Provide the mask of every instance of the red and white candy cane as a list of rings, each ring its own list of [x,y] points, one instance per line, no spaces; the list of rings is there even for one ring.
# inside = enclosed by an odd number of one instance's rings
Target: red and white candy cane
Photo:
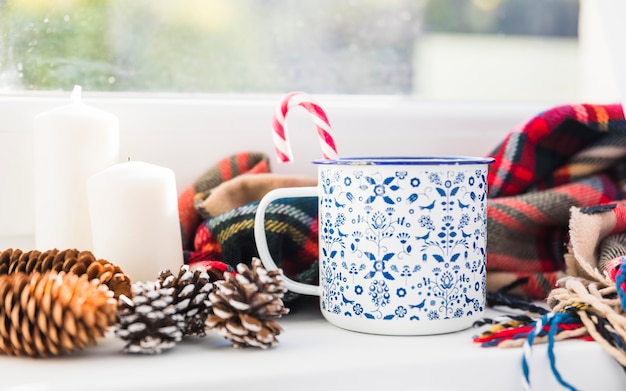
[[[291,92],[285,96],[275,110],[275,114],[272,122],[273,128],[273,138],[275,147],[276,155],[279,161],[286,163],[293,161],[293,153],[289,142],[286,121],[286,116],[290,109],[297,106],[301,106],[308,111],[314,121],[319,138],[323,156],[326,159],[333,160],[338,158],[337,150],[333,136],[331,127],[326,114],[322,108],[309,96],[302,92]]]

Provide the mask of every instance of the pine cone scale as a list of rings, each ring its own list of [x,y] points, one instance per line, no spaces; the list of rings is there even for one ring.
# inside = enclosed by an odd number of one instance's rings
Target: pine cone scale
[[[20,324],[21,314],[20,307],[16,305],[11,310],[9,319],[11,323],[16,325]],[[14,294],[12,291],[9,298],[11,303],[15,302],[14,298]]]
[[[44,254],[41,259],[41,263],[40,270],[44,271],[49,270],[53,270],[54,264],[54,256],[53,256],[48,253],[49,254]]]
[[[246,336],[242,342],[238,345],[235,346],[239,348],[246,346],[246,345],[250,346],[259,347],[257,348],[267,349],[267,342],[260,341],[260,340],[256,338],[252,338],[248,336]]]
[[[244,327],[246,329],[252,332],[258,333],[262,328],[262,322],[254,317],[247,314],[240,314],[239,317],[241,323]]]
[[[13,346],[18,350],[22,350],[21,340],[18,336],[18,332],[16,328],[12,328],[10,331],[10,341]]]
[[[35,323],[36,321],[37,314],[40,309],[37,304],[36,300],[29,300],[30,297],[36,290],[31,291],[24,289],[21,290],[22,293],[20,299],[20,306],[26,309],[26,316],[31,323]]]
[[[35,333],[34,343],[32,349],[28,349],[26,353],[28,355],[36,356],[38,353],[36,352],[46,352],[51,350],[47,348],[45,341],[49,340],[43,337],[41,332],[37,330]],[[11,353],[8,354],[15,355],[19,355],[19,352],[12,349]],[[54,349],[54,346],[51,347]]]
[[[222,322],[224,318],[220,316],[215,314],[210,314],[205,321],[206,326],[209,330],[210,329],[218,328],[220,323]],[[0,330],[1,334],[2,330]]]
[[[62,315],[63,319],[62,323],[57,327],[62,328],[64,334],[66,333],[72,336],[76,336],[78,332],[78,325],[74,316],[71,312],[65,311]]]
[[[69,259],[65,259],[62,265],[61,270],[69,272],[76,272],[71,269],[76,265],[77,265],[77,260],[74,258],[67,258]],[[34,261],[36,262],[36,258]],[[80,273],[75,273],[78,274]]]
[[[224,305],[218,302],[213,301],[214,305],[213,303],[212,309],[213,313],[222,319],[229,319],[234,316],[235,316],[236,312]],[[221,300],[221,298],[218,298],[214,300]]]
[[[52,300],[49,294],[45,294],[41,299],[39,306],[39,311],[37,314],[37,326],[42,330],[46,330],[48,321],[47,314],[51,313],[52,307]],[[35,301],[35,306],[37,303]],[[42,282],[39,283],[42,284]]]
[[[78,347],[76,348],[80,349],[84,348],[81,343],[77,343],[82,341],[72,341],[67,333],[62,331],[60,334],[60,341],[59,345],[60,345],[62,350],[69,351],[71,351],[73,347]]]
[[[22,339],[25,343],[25,347],[32,343],[33,339],[32,338],[31,330],[29,322],[25,320],[23,320],[20,325],[19,330],[21,333]],[[15,328],[18,329],[18,327]]]
[[[51,301],[49,295],[50,292],[47,286],[49,281],[41,279],[28,293],[23,293],[26,297],[22,300],[28,301],[31,295],[40,299],[39,305],[48,305],[43,310],[48,312]],[[20,278],[22,274],[15,274],[15,280],[18,281],[23,280]],[[21,289],[22,293],[27,289]],[[23,279],[25,286],[27,282]],[[40,311],[42,308],[40,307]]]
[[[228,301],[230,305],[234,308],[239,311],[246,311],[250,309],[251,305],[243,301],[239,300],[239,298],[236,299],[238,300],[232,299]]]
[[[81,343],[82,343],[82,349],[91,344],[95,344],[95,340],[94,335],[90,335],[87,331],[87,329],[84,325],[79,323],[78,325],[76,334],[74,338]],[[111,322],[108,322],[108,325],[111,325]]]
[[[53,343],[53,341],[48,338],[47,339],[47,335],[42,335],[42,338],[46,338],[42,341],[44,341],[44,349],[39,351],[39,354],[44,357],[49,356],[57,356],[61,355],[62,350],[60,348],[59,350],[58,342],[58,338],[57,341]]]
[[[236,335],[237,336],[243,336],[248,334],[248,330],[242,325],[237,323],[231,322],[229,322],[225,324],[226,331],[227,330],[232,334]]]
[[[64,326],[63,319],[64,306],[58,301],[54,301],[52,308],[52,312],[50,313],[53,326],[59,327],[63,327]]]
[[[96,278],[101,274],[102,274],[104,270],[104,266],[101,263],[97,262],[93,262],[88,265],[88,266],[85,272],[88,276],[91,279]]]
[[[270,329],[273,333],[279,333],[283,331],[283,328],[278,322],[272,321],[268,322],[266,322],[265,326]]]

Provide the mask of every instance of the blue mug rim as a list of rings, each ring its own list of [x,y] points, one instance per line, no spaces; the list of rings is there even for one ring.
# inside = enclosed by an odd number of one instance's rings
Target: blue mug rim
[[[495,162],[495,158],[491,157],[461,156],[432,156],[424,155],[422,156],[402,156],[352,157],[341,157],[337,159],[317,159],[313,160],[313,164],[332,165],[458,165],[481,164],[490,164]]]

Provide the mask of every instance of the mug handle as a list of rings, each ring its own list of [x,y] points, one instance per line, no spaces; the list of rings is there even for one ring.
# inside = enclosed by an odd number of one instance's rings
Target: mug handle
[[[254,227],[254,235],[260,259],[264,266],[268,270],[280,270],[282,279],[287,289],[294,292],[302,294],[321,296],[321,290],[319,286],[298,282],[289,278],[278,268],[269,251],[265,229],[265,213],[266,209],[270,203],[278,199],[297,197],[317,197],[317,187],[293,187],[291,188],[280,188],[269,191],[259,202],[255,216]]]

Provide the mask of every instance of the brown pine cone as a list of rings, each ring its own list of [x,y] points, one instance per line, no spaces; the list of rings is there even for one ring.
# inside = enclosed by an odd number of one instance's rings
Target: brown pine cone
[[[107,287],[94,280],[89,280],[86,275],[52,271],[43,273],[35,272],[31,274],[17,272],[7,275],[0,275],[0,295],[3,299],[0,303],[0,352],[10,355],[39,357],[56,356],[76,350],[82,350],[88,345],[95,345],[96,339],[102,337],[109,327],[115,323],[117,307],[113,292]]]
[[[261,261],[257,258],[252,258],[252,269],[242,263],[237,265],[237,273],[224,272],[224,280],[214,282],[214,288],[209,297],[212,303],[211,314],[207,317],[206,324],[207,328],[214,329],[220,334],[232,342],[235,348],[250,346],[266,349],[278,343],[277,337],[283,330],[279,323],[273,320],[289,312],[285,307],[282,299],[286,291],[280,278],[280,270],[268,271],[263,268]]]
[[[18,249],[8,249],[0,253],[0,275],[21,272],[28,274],[33,272],[62,271],[79,275],[86,274],[90,280],[97,279],[103,284],[107,285],[114,293],[116,298],[120,295],[130,295],[130,278],[124,274],[120,267],[102,259],[98,259],[89,251],[80,251],[76,249],[69,249],[61,251],[57,249],[48,250],[43,252],[36,250],[25,252]]]
[[[206,335],[205,326],[205,321],[210,311],[211,303],[208,296],[212,289],[209,274],[200,268],[197,268],[191,271],[189,265],[182,265],[177,276],[176,276],[168,269],[162,271],[159,277],[160,286],[164,288],[173,288],[173,303],[176,308],[176,311],[184,317],[183,336],[188,336],[193,335],[202,337]]]
[[[157,354],[172,348],[182,339],[182,330],[184,326],[184,317],[177,312],[173,297],[175,287],[163,288],[157,282],[151,281],[146,282],[138,281],[131,285],[132,299],[123,295],[118,298],[118,318],[114,333],[125,342],[124,352],[129,353]]]

